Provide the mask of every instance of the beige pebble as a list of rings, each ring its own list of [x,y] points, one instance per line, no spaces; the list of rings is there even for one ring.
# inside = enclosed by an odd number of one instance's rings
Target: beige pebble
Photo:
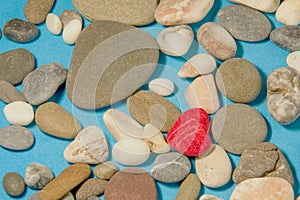
[[[201,188],[201,184],[199,179],[196,174],[189,174],[181,184],[177,194],[175,200],[196,200],[196,199],[199,194]]]
[[[185,92],[185,98],[190,108],[195,108],[200,107],[202,108],[209,114],[215,113],[220,107],[220,104],[218,94],[216,87],[214,78],[212,74],[207,74],[209,75],[204,75],[199,77],[192,82]]]
[[[287,56],[287,57],[286,61],[289,67],[291,67],[295,69],[300,73],[300,51],[296,51],[291,53]]]
[[[73,19],[75,20],[72,20],[64,27],[62,35],[63,39],[65,43],[71,45],[75,43],[81,31],[82,27],[82,23],[77,19]]]
[[[300,200],[300,196],[299,195],[296,199],[296,200]]]
[[[179,77],[184,78],[192,78],[201,75],[209,74],[209,73],[213,72],[216,67],[216,62],[214,58],[211,55],[207,54],[197,54],[188,60],[182,67],[179,71],[178,74]]]
[[[199,200],[224,200],[224,199],[216,197],[216,196],[208,194],[205,194],[201,196]]]
[[[170,147],[165,140],[164,135],[160,132],[161,131],[151,124],[147,124],[144,128],[144,132],[148,132],[144,134],[150,135],[154,135],[151,137],[149,137],[142,140],[147,143],[152,152],[159,154],[166,153],[170,151]]]
[[[283,1],[276,12],[276,19],[280,22],[286,25],[298,25],[300,22],[300,1],[298,0],[287,0]]]
[[[62,23],[58,16],[52,13],[49,13],[46,18],[46,25],[48,29],[52,34],[57,35],[61,33],[62,27]]]
[[[60,15],[60,17],[59,17],[62,23],[63,27],[65,27],[70,21],[74,19],[78,19],[81,23],[81,24],[83,23],[82,18],[78,13],[72,10],[64,10]]]
[[[69,192],[59,200],[75,200],[75,199],[72,193],[70,192]]]
[[[157,42],[162,52],[168,55],[175,56],[182,56],[187,53],[193,41],[194,35],[193,31],[191,27],[187,25],[177,25],[179,26],[168,27],[161,31],[157,38]]]
[[[251,199],[252,200],[256,199],[271,200],[294,200],[294,193],[293,189],[289,183],[285,180],[281,178],[275,177],[267,177],[263,178],[255,178],[246,180],[238,184],[231,195],[230,200],[247,200]]]
[[[148,86],[149,86],[150,90],[151,90],[156,93],[163,96],[167,96],[171,95],[174,91],[174,87],[175,87],[173,83],[170,79],[164,78],[158,78],[151,80]]]
[[[272,13],[276,11],[280,4],[280,0],[229,0],[230,2],[234,2],[236,3],[245,5],[252,8],[263,12]]]
[[[107,179],[107,180],[111,178],[118,170],[118,168],[112,161],[109,161],[102,163],[96,166],[95,165],[94,171],[94,175],[98,177],[100,179]]]
[[[4,112],[4,114],[8,122],[13,125],[27,126],[28,125],[33,121],[34,117],[34,113],[33,109],[31,105],[22,101],[15,101],[5,106],[3,110]]]

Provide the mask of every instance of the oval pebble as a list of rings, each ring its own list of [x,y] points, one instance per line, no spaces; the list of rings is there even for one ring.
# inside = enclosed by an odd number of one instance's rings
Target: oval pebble
[[[47,14],[49,13],[52,8],[54,4],[55,0],[27,0],[27,1],[24,8],[24,15],[26,19],[30,22],[34,24],[39,24],[43,22],[46,18]]]
[[[189,174],[180,185],[180,187],[176,196],[175,200],[186,200],[184,199],[191,200],[196,200],[199,194],[201,188],[201,184],[199,178],[194,174]]]
[[[103,193],[106,186],[107,182],[106,180],[102,180],[97,178],[89,178],[82,184],[76,193],[76,200],[85,200],[90,196],[97,196]]]
[[[73,19],[64,27],[62,35],[63,39],[65,43],[70,45],[74,44],[77,40],[77,38],[78,38],[82,28],[82,24],[80,20],[76,19]]]
[[[0,144],[1,146],[11,150],[25,150],[29,148],[33,145],[34,141],[34,137],[30,130],[24,127],[19,126],[15,125],[11,125],[13,126],[8,126],[1,129],[0,130]]]
[[[135,166],[143,163],[146,162],[150,155],[150,150],[148,145],[144,142],[140,140],[136,139],[125,139],[120,141],[119,141],[113,146],[112,151],[112,155],[115,160],[119,163],[123,165]]]
[[[6,174],[5,175],[2,180],[2,185],[5,192],[11,196],[16,197],[21,195],[25,190],[25,184],[23,178],[18,173],[14,172],[10,172]]]
[[[272,30],[271,23],[265,15],[258,11],[242,5],[232,5],[222,8],[218,13],[218,23],[222,26],[227,29],[230,34],[236,39],[249,42],[256,42],[261,41],[267,38]]]
[[[199,200],[224,200],[224,199],[216,197],[216,196],[208,194],[205,194],[201,196]]]
[[[175,56],[182,56],[187,53],[191,46],[193,41],[194,35],[193,31],[191,27],[187,25],[179,25],[177,26],[169,27],[162,30],[159,34],[156,40],[162,52],[168,55]]]
[[[100,179],[104,179],[108,180],[109,179],[118,171],[118,167],[111,161],[107,161],[107,162],[102,163],[96,166],[95,165],[94,172],[93,170],[95,176],[96,176]]]
[[[212,129],[211,127],[212,134],[218,144],[222,147],[227,151],[231,153],[240,155],[248,146],[259,143],[265,140],[268,131],[266,121],[258,111],[251,107],[247,105],[243,104],[230,104],[221,108],[215,115],[212,122]]]
[[[288,26],[284,26],[277,28],[271,32],[270,36],[270,40],[274,43],[282,48],[292,52],[295,51],[300,51],[300,28],[299,26],[291,25],[286,25]]]
[[[300,72],[300,51],[296,51],[291,53],[287,56],[287,57],[286,61],[289,67],[291,67],[297,70],[299,74]]]
[[[280,0],[266,0],[262,1],[252,0],[230,0],[228,1],[232,2],[245,5],[246,6],[250,7],[257,10],[264,12],[272,13],[276,11],[278,8],[280,4]]]
[[[153,178],[154,178],[158,181],[166,183],[171,183],[178,182],[184,179],[190,172],[191,168],[191,164],[189,159],[185,156],[179,153],[175,152],[168,152],[170,153],[162,154],[158,155],[155,160],[152,166],[150,171]]]
[[[237,50],[237,46],[235,41],[233,38],[226,29],[219,25],[215,23],[211,22],[207,22],[200,27],[197,33],[197,39],[200,45],[210,54],[220,60],[225,60],[229,58],[231,58],[235,56]]]
[[[15,101],[19,101],[26,102],[26,100],[23,94],[10,83],[6,81],[2,81],[1,79],[0,84],[0,99],[4,102],[8,104],[13,102]]]
[[[174,91],[174,85],[172,81],[166,78],[157,78],[152,80],[151,80],[148,86],[152,91],[160,95],[165,96],[171,95]]]
[[[62,27],[62,23],[58,16],[52,13],[49,13],[46,18],[46,25],[48,29],[52,34],[57,35],[61,33]]]
[[[277,11],[276,12],[276,19],[280,22],[286,25],[298,25],[300,22],[300,1],[298,0],[284,0],[280,5]]]
[[[32,107],[30,104],[20,101],[15,101],[5,106],[3,110],[5,116],[8,122],[13,125],[26,126],[30,124],[33,121],[34,117],[34,112]]]
[[[83,23],[82,18],[78,13],[72,10],[64,10],[60,15],[60,17],[59,17],[62,23],[63,27],[64,27],[71,21],[75,19],[78,19],[81,23],[81,24]]]
[[[24,180],[27,186],[28,186],[35,189],[41,189],[54,178],[54,176],[50,168],[44,165],[37,163],[30,163],[27,167],[25,173]]]
[[[224,149],[220,146],[218,145],[214,145],[213,149],[206,155],[196,157],[195,159],[196,167],[197,174],[200,179],[201,183],[202,183],[207,186],[213,188],[218,188],[223,186],[229,182],[231,178],[232,168],[232,166],[229,158],[227,154]]]

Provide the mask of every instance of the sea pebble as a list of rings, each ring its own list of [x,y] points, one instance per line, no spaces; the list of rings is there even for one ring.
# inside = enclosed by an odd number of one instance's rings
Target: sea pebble
[[[71,139],[76,137],[81,128],[80,122],[70,113],[62,107],[59,105],[53,102],[48,102],[39,106],[37,110],[36,109],[35,121],[37,126],[44,132],[52,136],[53,136],[66,139]]]
[[[102,180],[97,178],[89,178],[82,184],[76,193],[76,199],[79,200],[85,200],[90,196],[97,196],[103,193],[106,186],[107,182],[106,180]]]
[[[294,68],[288,67],[283,67],[273,70],[269,75],[267,79],[267,102],[268,110],[272,117],[279,123],[284,125],[289,124],[295,121],[299,117],[300,113],[300,75]]]
[[[27,186],[31,187],[35,189],[41,189],[54,178],[54,176],[50,168],[44,165],[37,163],[30,163],[27,167],[25,173],[24,180]]]
[[[52,34],[57,35],[61,33],[62,27],[62,23],[58,16],[52,13],[49,13],[46,18],[46,25],[48,29]]]
[[[240,103],[248,103],[254,100],[260,93],[262,86],[262,79],[260,74],[256,67],[249,61],[245,59],[241,58],[231,58],[222,63],[218,69],[216,73],[216,83],[218,88],[222,94],[232,101]]]
[[[29,196],[28,200],[40,200],[40,191],[34,193],[30,196]]]
[[[45,21],[47,15],[51,10],[54,4],[55,0],[27,0],[27,1],[24,8],[24,15],[26,19],[30,22],[34,24],[39,24]]]
[[[207,54],[197,54],[188,60],[181,68],[178,72],[178,76],[182,78],[192,78],[196,77],[200,75],[204,75],[209,74],[214,71],[214,70],[216,67],[216,62],[214,58],[211,55]]]
[[[158,181],[166,183],[171,183],[178,182],[184,179],[190,172],[191,168],[191,164],[189,159],[185,156],[179,153],[175,152],[168,152],[170,153],[162,154],[158,155],[155,160],[152,166],[150,171],[153,178],[154,178]]]
[[[158,200],[157,188],[155,182],[151,176],[144,170],[139,168],[125,168],[114,175],[110,180],[106,186],[104,193],[104,200],[116,200],[120,199],[125,200],[139,200],[143,199],[152,200]]]
[[[44,200],[53,200],[62,198],[65,195],[72,189],[74,188],[85,180],[90,176],[91,170],[89,165],[88,164],[80,163],[76,163],[66,168],[54,179],[50,182],[41,190],[40,194],[40,198]]]
[[[33,145],[34,141],[34,137],[31,131],[28,129],[27,128],[15,125],[11,125],[13,126],[8,126],[0,129],[0,146],[4,147],[11,150],[25,150],[29,148]]]
[[[248,7],[241,5],[231,5],[223,8],[218,12],[218,23],[226,29],[227,29],[232,36],[236,39],[249,42],[256,42],[261,41],[267,38],[272,30],[271,23],[265,15],[258,11]]]
[[[136,139],[125,139],[119,141],[115,144],[114,145],[112,149],[112,155],[114,159],[115,160],[122,165],[135,166],[139,165],[145,162],[149,158],[150,154],[150,150],[148,146],[144,141]]]
[[[237,50],[237,46],[235,41],[233,38],[226,29],[219,25],[215,23],[211,22],[207,22],[200,27],[197,33],[197,39],[200,45],[210,54],[220,60],[225,60],[229,58],[231,58],[235,56]]]
[[[3,29],[3,33],[9,40],[21,43],[29,42],[32,41],[38,37],[39,32],[36,26],[33,24],[29,22],[27,22],[17,18],[13,18],[15,19],[10,20],[5,24]]]
[[[169,79],[165,78],[158,78],[151,80],[148,85],[149,89],[158,94],[163,96],[167,96],[171,95],[174,91],[174,87],[175,87],[173,82]]]
[[[99,200],[99,197],[97,196],[91,196],[86,199],[88,200]]]
[[[251,107],[247,105],[243,104],[230,104],[226,106],[221,108],[215,115],[212,122],[212,129],[211,127],[212,134],[218,144],[222,147],[227,151],[231,153],[241,155],[248,146],[259,143],[265,140],[268,131],[266,121],[258,111]]]
[[[280,47],[292,52],[295,51],[300,51],[300,28],[299,26],[291,25],[286,25],[288,26],[283,26],[276,29],[271,32],[270,36],[270,40]]]
[[[297,70],[299,74],[300,72],[300,51],[296,51],[291,53],[287,56],[286,61],[289,67],[291,67]],[[1,88],[1,83],[0,86]]]
[[[59,86],[65,82],[67,74],[67,69],[63,66],[61,64],[55,63],[49,63],[39,67],[33,71],[31,72],[25,77],[23,81],[22,88],[24,95],[27,101],[32,105],[39,105],[45,102],[53,96],[57,90]]]
[[[3,80],[15,85],[23,81],[24,77],[34,69],[35,64],[35,60],[33,54],[27,50],[22,48],[18,48],[13,50],[7,51],[1,54],[0,55],[0,80]]]
[[[174,26],[163,29],[159,34],[156,40],[162,52],[168,55],[175,56],[182,56],[187,53],[191,46],[193,41],[194,35],[193,31],[191,27],[187,25],[177,25],[179,26]]]
[[[223,186],[229,182],[231,178],[232,168],[232,166],[229,158],[227,154],[224,149],[220,146],[218,145],[214,145],[213,149],[206,155],[196,157],[195,159],[196,167],[197,174],[200,179],[201,183],[202,183],[207,186],[213,188],[218,188]]]
[[[209,114],[215,113],[220,107],[220,104],[217,90],[215,82],[214,77],[211,73],[207,75],[203,75],[197,78],[190,84],[186,90],[184,95],[187,102],[190,108],[197,108],[201,107],[202,108]]]
[[[75,199],[72,193],[70,192],[67,193],[67,194],[63,196],[60,200],[75,200]]]
[[[199,178],[194,174],[189,174],[180,185],[180,187],[176,196],[175,200],[187,200],[185,199],[192,200],[196,200],[200,192],[201,186],[201,184]]]
[[[228,1],[244,5],[252,8],[263,12],[272,13],[276,11],[280,4],[280,0],[266,0],[262,1],[252,0],[228,0]]]
[[[200,1],[194,0],[161,0],[158,6],[155,11],[155,18],[158,23],[168,26],[174,25],[195,23],[202,20],[209,12],[213,6],[214,4],[214,0],[204,0]]]
[[[82,18],[78,13],[72,10],[64,10],[60,15],[60,17],[59,17],[62,23],[63,27],[64,27],[71,21],[75,19],[79,20],[81,23],[81,24],[83,23]]]
[[[26,126],[30,124],[33,121],[34,117],[34,113],[33,109],[31,105],[22,101],[15,101],[5,106],[3,110],[5,116],[8,122],[13,125]]]
[[[78,134],[71,144],[68,145],[64,151],[64,157],[68,162],[75,163],[79,162],[83,163],[94,164],[98,164],[107,160],[109,154],[107,141],[105,136],[101,129],[96,126],[87,126],[78,133]]]
[[[216,196],[208,194],[205,194],[201,196],[199,200],[224,200],[224,199],[216,197]]]
[[[64,27],[62,35],[63,39],[65,43],[70,45],[74,44],[77,40],[77,38],[78,38],[82,28],[82,23],[81,21],[77,19],[73,19]]]
[[[21,195],[25,190],[25,184],[23,179],[18,173],[14,172],[10,172],[6,174],[5,175],[2,180],[2,185],[5,192],[11,196],[16,197]]]
[[[257,178],[249,179],[238,184],[231,195],[230,200],[245,200],[254,199],[275,200],[294,200],[294,193],[293,189],[289,183],[285,180],[281,178],[275,177],[267,177],[263,178]]]
[[[4,102],[8,104],[13,102],[16,101],[21,101],[26,102],[26,100],[23,94],[10,83],[9,82],[0,80],[0,99]]]
[[[176,121],[170,130],[167,135],[167,141],[169,145],[177,151],[185,155],[190,156],[197,156],[206,153],[210,148],[211,144],[211,140],[209,135],[210,121],[207,112],[201,108],[193,108],[184,112],[180,116]]]
[[[300,22],[300,1],[298,0],[284,0],[280,5],[277,11],[276,12],[276,19],[280,22],[286,25],[298,25]]]
[[[103,179],[104,181],[104,179],[108,180],[109,179],[118,171],[118,167],[111,161],[107,161],[107,162],[102,163],[96,166],[95,167],[93,171],[95,176],[99,178],[99,179]]]

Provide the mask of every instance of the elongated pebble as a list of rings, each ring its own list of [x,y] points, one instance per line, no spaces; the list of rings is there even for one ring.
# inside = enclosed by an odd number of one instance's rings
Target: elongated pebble
[[[22,176],[15,172],[10,172],[6,174],[5,175],[2,180],[2,184],[3,188],[7,194],[14,197],[19,196],[25,191],[25,184],[23,179]]]
[[[82,24],[82,18],[78,13],[73,10],[64,10],[60,15],[60,17],[59,17],[62,23],[63,27],[65,27],[68,23],[74,19],[78,19]]]
[[[65,43],[70,45],[74,44],[79,36],[80,33],[82,28],[82,24],[80,20],[76,19],[73,19],[64,27],[62,35],[63,39]]]
[[[52,13],[49,13],[46,18],[46,25],[48,29],[52,34],[57,35],[61,33],[62,27],[62,23],[58,16]]]
[[[165,78],[157,78],[150,81],[149,86],[150,89],[154,92],[160,95],[165,96],[171,95],[174,91],[174,87],[175,87],[173,82],[169,79]]]
[[[185,199],[192,200],[196,200],[199,194],[201,188],[201,184],[199,179],[196,174],[189,174],[180,185],[180,187],[176,196],[175,200],[187,200]]]
[[[270,40],[282,48],[292,52],[295,51],[300,51],[300,28],[299,26],[291,25],[286,25],[288,26],[283,26],[276,29],[271,32],[270,36]]]
[[[55,2],[55,0],[27,0],[27,1],[24,8],[24,15],[26,19],[30,22],[35,24],[39,24],[43,22],[46,18],[47,14],[49,13],[53,6]]]
[[[34,193],[30,196],[29,196],[28,200],[40,200],[40,191]]]
[[[300,1],[298,0],[284,0],[280,5],[277,11],[276,12],[276,19],[280,22],[286,25],[298,25],[300,22]]]
[[[33,121],[34,117],[34,113],[33,109],[31,105],[22,101],[15,101],[5,106],[3,110],[5,116],[8,122],[13,125],[27,126],[28,125]]]
[[[289,67],[291,67],[297,70],[299,74],[300,72],[300,51],[296,51],[291,53],[287,56],[287,57],[286,61]]]
[[[280,4],[280,0],[266,0],[262,1],[254,0],[230,0],[228,1],[232,2],[245,5],[246,6],[250,7],[257,10],[264,12],[272,13],[276,11],[278,8]]]
[[[6,81],[2,81],[1,79],[0,84],[0,99],[4,102],[8,104],[13,102],[16,101],[21,101],[26,102],[26,100],[23,94],[10,83]]]

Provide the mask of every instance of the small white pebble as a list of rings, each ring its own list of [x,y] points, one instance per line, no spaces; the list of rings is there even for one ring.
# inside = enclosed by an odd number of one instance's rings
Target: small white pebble
[[[46,25],[48,29],[52,34],[57,35],[61,33],[62,27],[62,23],[58,16],[54,14],[50,13],[49,13],[46,18]]]
[[[3,110],[4,112],[4,114],[8,122],[13,125],[27,126],[28,125],[33,121],[34,117],[34,112],[32,107],[30,104],[20,101],[15,101],[5,106]]]
[[[157,78],[150,81],[149,86],[148,84],[149,89],[158,94],[162,96],[166,96],[171,95],[174,91],[174,85],[172,81],[166,78]]]
[[[295,69],[300,73],[300,51],[296,51],[291,53],[287,56],[287,57],[286,61],[289,67],[291,67]]]
[[[75,43],[81,31],[82,27],[82,23],[77,19],[73,19],[75,20],[71,20],[64,28],[62,36],[65,43],[71,45]]]

